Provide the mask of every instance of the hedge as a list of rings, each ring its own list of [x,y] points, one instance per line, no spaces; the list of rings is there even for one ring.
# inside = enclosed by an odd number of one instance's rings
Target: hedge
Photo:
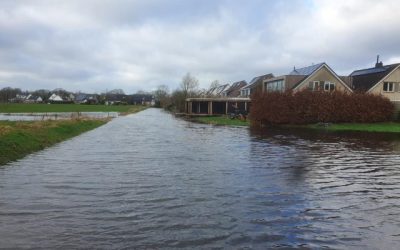
[[[361,123],[366,122],[381,122],[391,120],[394,112],[394,105],[386,98],[380,95],[369,94],[365,93],[348,93],[337,91],[332,92],[303,90],[295,93],[291,91],[281,92],[272,92],[256,93],[252,95],[252,107],[250,113],[250,117],[255,124],[310,124],[323,122],[324,123],[355,122]]]

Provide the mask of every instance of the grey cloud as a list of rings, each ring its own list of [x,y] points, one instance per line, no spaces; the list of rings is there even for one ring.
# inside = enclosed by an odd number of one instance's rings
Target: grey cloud
[[[394,0],[380,1],[276,1],[186,1],[182,0],[160,1],[96,1],[1,1],[0,6],[0,87],[11,86],[26,89],[46,88],[51,89],[58,87],[74,90],[98,92],[114,88],[122,88],[127,92],[153,89],[160,84],[168,84],[171,90],[176,88],[185,72],[190,72],[199,79],[202,87],[207,87],[211,81],[217,79],[221,82],[231,82],[244,79],[248,81],[254,76],[267,73],[281,74],[289,72],[294,65],[298,67],[325,61],[341,74],[347,74],[355,68],[372,65],[375,56],[378,52],[384,61],[392,61],[400,57],[398,26],[400,21],[396,13],[400,12],[400,3]]]

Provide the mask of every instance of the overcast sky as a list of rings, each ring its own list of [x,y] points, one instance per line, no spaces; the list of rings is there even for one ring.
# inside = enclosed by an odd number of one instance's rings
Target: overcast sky
[[[25,90],[62,88],[72,91],[94,92],[98,93],[121,87],[126,93],[133,93],[139,90],[150,91],[165,83],[172,90],[177,88],[183,75],[187,72],[198,78],[201,87],[207,88],[212,80],[219,80],[221,84],[241,80],[250,81],[252,77],[268,73],[278,75],[290,72],[294,66],[301,67],[325,61],[339,74],[347,75],[354,69],[373,66],[379,53],[384,64],[400,62],[400,1],[352,0],[257,1],[177,0],[100,0],[36,1],[0,0],[0,88],[8,86],[21,88]]]

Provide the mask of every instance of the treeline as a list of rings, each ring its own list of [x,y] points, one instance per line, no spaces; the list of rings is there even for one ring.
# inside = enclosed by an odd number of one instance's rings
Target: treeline
[[[250,114],[252,121],[256,124],[270,125],[279,124],[302,124],[325,123],[350,122],[379,122],[391,120],[394,110],[394,105],[386,98],[382,96],[364,93],[346,93],[338,91],[330,92],[305,90],[298,92],[287,91],[285,92],[264,92],[266,93],[257,92],[251,97],[252,103]]]
[[[208,89],[199,89],[199,82],[196,77],[192,76],[190,73],[186,73],[182,78],[178,88],[170,93],[168,86],[164,85],[160,85],[154,93],[155,98],[156,102],[156,106],[178,113],[185,112],[185,106],[187,98],[200,97],[216,97],[209,93],[214,89],[223,86],[216,80],[212,81]]]
[[[58,96],[62,99],[61,103],[69,103],[80,102],[83,100],[88,100],[87,104],[103,104],[107,101],[112,101],[122,103],[139,103],[143,101],[147,102],[152,101],[153,93],[149,93],[142,91],[138,91],[137,93],[129,95],[125,94],[122,89],[116,89],[108,91],[104,93],[98,94],[87,94],[80,92],[73,92],[60,88],[52,90],[42,89],[31,91],[24,91],[19,88],[6,87],[1,89],[0,90],[0,103],[15,102],[32,102],[55,103],[50,99],[53,94]],[[39,99],[41,101],[36,101]]]

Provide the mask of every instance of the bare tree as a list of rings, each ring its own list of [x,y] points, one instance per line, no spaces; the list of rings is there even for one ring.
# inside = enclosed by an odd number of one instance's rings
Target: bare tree
[[[169,103],[169,90],[168,86],[164,85],[160,85],[156,88],[158,89],[154,91],[155,101],[156,99],[156,105],[160,107],[166,107]]]
[[[11,98],[12,99],[15,98],[17,94],[21,94],[22,93],[21,89],[17,88],[6,87],[0,90],[0,102],[9,102]]]
[[[182,81],[180,85],[182,91],[185,97],[191,97],[195,95],[197,90],[198,90],[199,83],[198,80],[189,73],[187,73],[182,79]]]
[[[221,86],[218,80],[213,80],[215,81],[212,81],[209,88],[210,90],[214,88],[216,88],[220,86]]]

